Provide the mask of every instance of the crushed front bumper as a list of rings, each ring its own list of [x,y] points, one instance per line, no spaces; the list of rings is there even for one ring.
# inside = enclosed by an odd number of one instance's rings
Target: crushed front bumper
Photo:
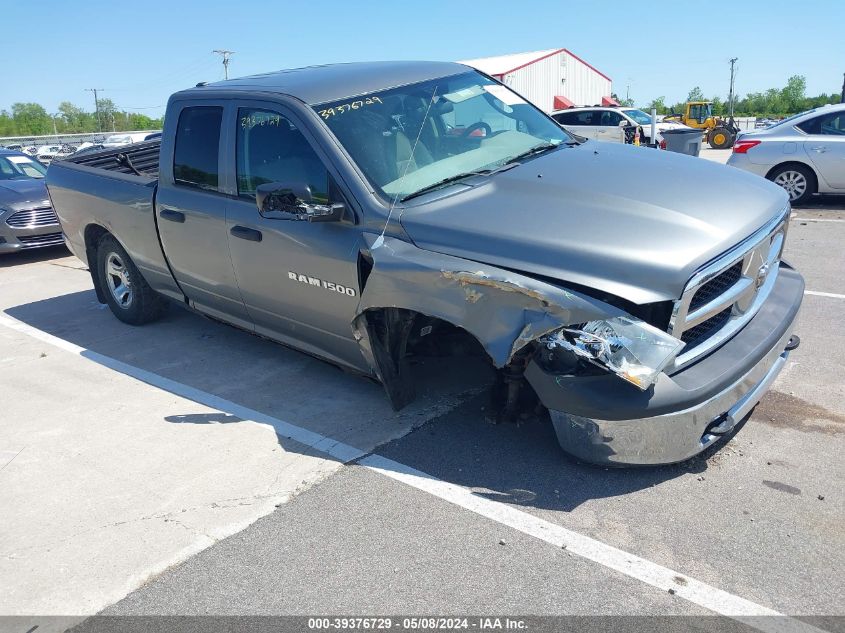
[[[603,464],[651,465],[679,462],[698,454],[726,434],[754,408],[784,365],[789,354],[786,348],[791,338],[803,297],[804,279],[787,264],[782,263],[777,282],[759,312],[730,340],[704,358],[674,373],[663,374],[649,390],[642,391],[611,374],[591,377],[557,376],[545,372],[532,361],[525,374],[549,412],[559,441],[564,450],[585,461]]]

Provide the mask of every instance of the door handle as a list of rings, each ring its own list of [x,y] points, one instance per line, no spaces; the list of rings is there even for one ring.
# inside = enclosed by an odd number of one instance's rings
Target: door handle
[[[183,212],[176,211],[169,209],[162,209],[159,214],[161,218],[171,221],[179,223],[185,223],[185,216]]]
[[[231,235],[238,238],[256,242],[261,242],[263,237],[261,231],[242,226],[236,225],[231,228],[230,231]]]
[[[826,146],[815,146],[817,147],[812,147],[811,150],[816,152],[819,153],[823,153],[827,150]]]

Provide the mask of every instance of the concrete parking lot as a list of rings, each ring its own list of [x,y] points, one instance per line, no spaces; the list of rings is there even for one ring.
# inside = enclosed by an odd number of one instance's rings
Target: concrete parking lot
[[[796,616],[795,627],[842,630],[845,611],[845,461],[845,335],[842,330],[845,301],[845,198],[828,196],[793,212],[785,257],[805,275],[808,290],[798,331],[802,341],[769,394],[730,442],[691,461],[669,467],[610,470],[579,464],[561,452],[545,419],[494,426],[485,419],[490,374],[471,365],[435,360],[418,365],[421,393],[413,406],[393,413],[380,386],[316,360],[174,307],[163,321],[136,329],[122,324],[96,302],[87,271],[62,248],[4,257],[0,267],[0,614],[27,616],[113,614],[327,614],[466,613]]]

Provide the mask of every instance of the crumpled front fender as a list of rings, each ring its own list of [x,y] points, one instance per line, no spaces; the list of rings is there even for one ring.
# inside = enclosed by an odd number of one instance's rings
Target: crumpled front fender
[[[362,292],[352,329],[366,359],[387,389],[392,401],[398,406],[388,384],[398,376],[400,358],[393,356],[393,368],[386,367],[385,353],[390,354],[390,342],[373,345],[374,331],[367,314],[375,310],[396,309],[411,311],[444,320],[469,332],[478,340],[496,367],[504,367],[524,347],[539,337],[563,326],[624,314],[621,310],[588,296],[514,272],[456,257],[424,250],[396,238],[385,237],[380,245],[369,250],[372,268]]]

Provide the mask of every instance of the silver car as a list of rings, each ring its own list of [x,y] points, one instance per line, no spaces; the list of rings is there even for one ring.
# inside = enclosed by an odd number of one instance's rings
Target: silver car
[[[40,163],[23,153],[0,149],[0,255],[22,250],[62,244],[63,238],[59,221],[50,202],[44,179],[46,168]]]
[[[803,204],[815,193],[845,193],[845,104],[824,106],[793,116],[765,129],[741,134],[736,141],[728,164],[760,175],[783,187],[788,193],[792,204]]]

